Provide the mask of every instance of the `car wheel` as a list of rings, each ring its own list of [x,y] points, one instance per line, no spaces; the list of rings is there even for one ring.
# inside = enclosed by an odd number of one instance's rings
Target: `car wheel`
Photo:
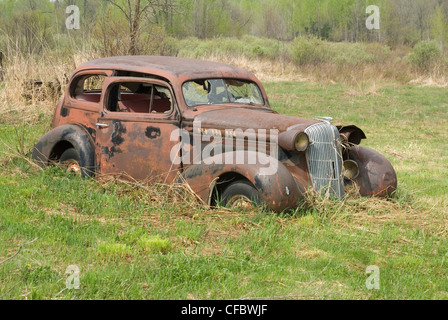
[[[77,175],[82,175],[82,168],[80,164],[80,157],[78,152],[73,148],[69,148],[63,152],[59,160],[59,164],[69,172],[71,172]]]
[[[263,202],[262,198],[260,194],[256,188],[248,181],[243,180],[239,180],[229,184],[225,189],[222,195],[223,205],[232,208],[239,208],[248,209],[253,208],[256,206],[260,206]]]

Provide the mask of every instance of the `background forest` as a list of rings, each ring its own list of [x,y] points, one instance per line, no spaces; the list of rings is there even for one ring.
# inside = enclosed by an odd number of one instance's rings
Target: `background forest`
[[[285,41],[290,41],[302,36],[312,36],[325,40],[340,42],[376,41],[390,46],[405,45],[414,45],[420,41],[437,40],[441,46],[447,42],[447,27],[448,1],[444,0],[282,0],[142,0],[135,1],[115,0],[1,0],[0,7],[2,47],[10,41],[15,41],[16,49],[25,50],[31,53],[39,50],[39,45],[53,47],[61,45],[59,37],[70,34],[75,40],[101,40],[101,36],[107,29],[122,30],[117,36],[121,36],[129,31],[126,11],[131,7],[131,19],[140,21],[138,33],[149,34],[156,27],[160,33],[177,38],[196,37],[200,39],[207,39],[219,37],[240,37],[248,35]],[[381,19],[380,29],[373,32],[365,28],[366,8],[370,5],[379,6]],[[65,24],[67,16],[66,9],[70,5],[79,6],[81,16],[80,29],[69,34]],[[135,9],[140,16],[135,18]]]
[[[18,68],[28,71],[28,78],[56,78],[62,82],[76,65],[86,60],[103,56],[137,54],[182,56],[224,61],[243,66],[253,71],[273,72],[291,78],[303,77],[334,81],[361,81],[365,79],[389,79],[403,83],[424,78],[443,85],[446,81],[448,40],[448,0],[279,0],[134,0],[0,0],[0,50],[4,55],[4,73]],[[370,29],[366,27],[366,21],[372,13],[366,10],[372,4],[379,8],[378,28]],[[42,57],[55,71],[38,72],[39,67],[43,62]],[[32,68],[28,67],[29,62],[39,62]],[[70,9],[75,4],[77,12]],[[77,24],[73,24],[75,13]]]

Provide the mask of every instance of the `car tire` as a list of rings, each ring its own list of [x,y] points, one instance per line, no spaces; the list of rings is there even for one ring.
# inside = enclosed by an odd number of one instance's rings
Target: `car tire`
[[[225,188],[222,194],[223,205],[227,207],[236,208],[247,208],[245,209],[253,208],[256,206],[260,206],[263,204],[263,200],[260,194],[256,188],[248,181],[244,180],[239,180],[231,183]]]
[[[84,170],[82,169],[81,162],[81,158],[79,154],[76,150],[75,148],[68,148],[70,149],[65,150],[60,157],[59,162],[60,165],[68,171],[73,173],[76,175],[80,175],[85,176]]]

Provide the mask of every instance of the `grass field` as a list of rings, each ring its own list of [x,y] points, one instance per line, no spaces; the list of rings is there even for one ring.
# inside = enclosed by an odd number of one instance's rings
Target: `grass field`
[[[50,128],[51,108],[34,110],[32,104],[19,110],[5,105],[0,107],[0,262],[17,253],[13,258],[0,264],[0,299],[254,299],[259,298],[282,299],[448,299],[448,182],[448,123],[448,97],[446,88],[424,87],[383,83],[328,84],[304,82],[272,82],[265,85],[272,107],[281,113],[306,117],[332,116],[335,124],[355,124],[364,130],[368,138],[361,143],[380,151],[392,162],[398,174],[399,188],[395,199],[385,200],[349,196],[345,201],[333,203],[316,202],[314,207],[281,214],[207,209],[196,203],[183,189],[157,185],[148,187],[108,180],[81,179],[56,168],[41,170],[30,161],[29,151],[38,138]],[[70,264],[79,267],[79,289],[66,289],[66,272]],[[379,289],[369,289],[366,284],[369,277],[365,269],[373,264],[379,271]]]

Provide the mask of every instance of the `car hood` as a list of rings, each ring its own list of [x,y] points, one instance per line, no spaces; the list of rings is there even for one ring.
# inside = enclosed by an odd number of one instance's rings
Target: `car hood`
[[[222,108],[214,110],[207,110],[194,117],[194,121],[201,121],[201,128],[222,129],[240,129],[244,130],[249,129],[276,129],[280,132],[286,131],[288,128],[293,127],[303,130],[313,124],[320,122],[319,120],[312,119],[308,119],[280,114],[270,109],[250,107],[234,107],[230,108]]]

